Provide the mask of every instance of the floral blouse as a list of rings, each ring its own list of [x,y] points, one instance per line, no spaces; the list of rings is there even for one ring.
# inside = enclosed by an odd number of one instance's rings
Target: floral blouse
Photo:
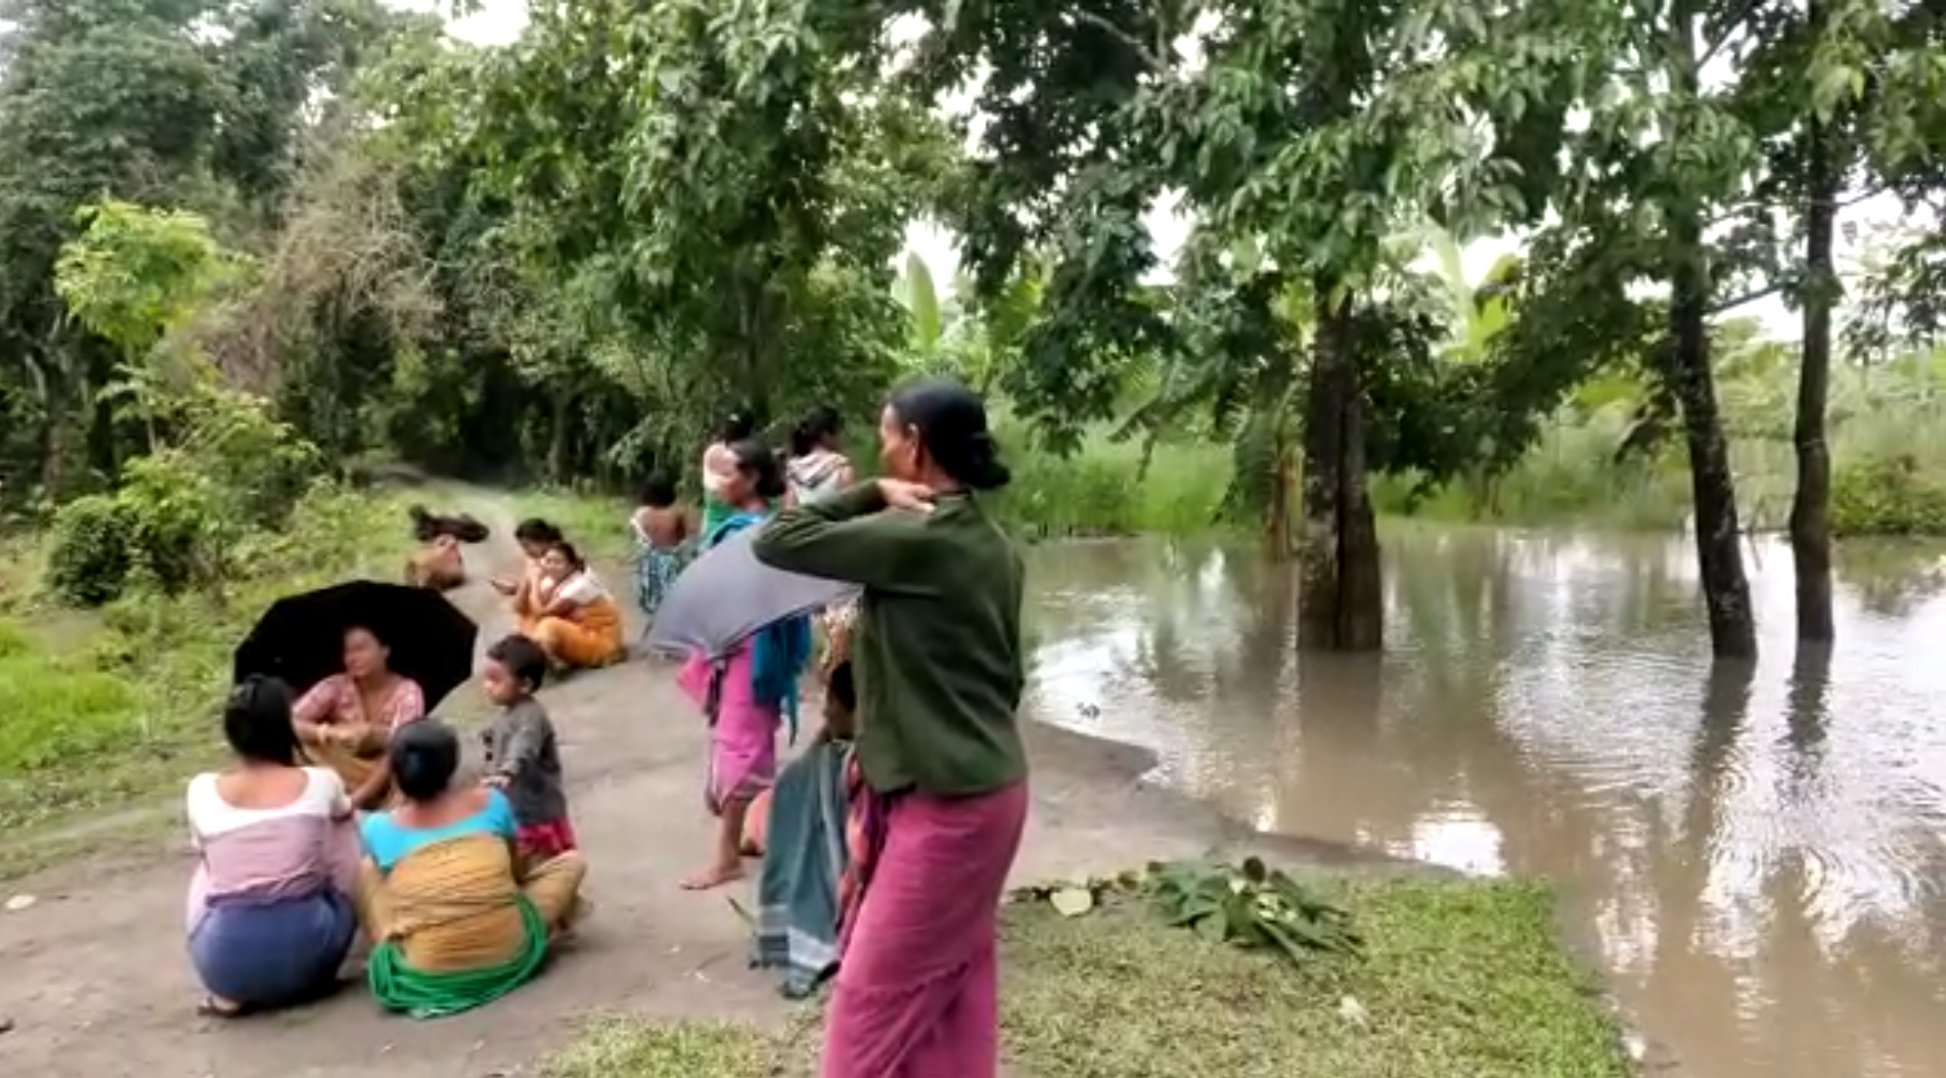
[[[408,678],[398,678],[391,694],[378,715],[367,716],[355,682],[348,674],[332,675],[310,689],[294,704],[293,715],[299,721],[325,725],[381,725],[394,729],[425,716],[425,703],[420,685]]]

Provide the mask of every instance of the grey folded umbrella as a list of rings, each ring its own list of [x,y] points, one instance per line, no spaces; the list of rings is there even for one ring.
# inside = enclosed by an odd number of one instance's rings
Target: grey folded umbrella
[[[682,656],[699,651],[710,659],[720,658],[744,640],[774,622],[814,611],[857,594],[857,585],[780,571],[760,563],[754,554],[753,541],[762,524],[744,528],[700,556],[681,572],[660,606],[645,640],[649,647]]]

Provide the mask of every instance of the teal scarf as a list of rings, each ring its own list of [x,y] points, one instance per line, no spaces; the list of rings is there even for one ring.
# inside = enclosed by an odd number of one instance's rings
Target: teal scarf
[[[751,675],[753,695],[759,704],[777,707],[785,718],[791,744],[795,744],[798,731],[799,679],[810,660],[813,648],[811,621],[807,616],[799,615],[774,622],[759,630],[752,639]],[[739,512],[720,523],[704,536],[703,549],[711,549],[730,536],[765,519],[763,514]]]

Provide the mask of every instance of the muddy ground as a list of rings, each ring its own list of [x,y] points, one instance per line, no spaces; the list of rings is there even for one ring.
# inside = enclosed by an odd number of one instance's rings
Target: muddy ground
[[[7,1073],[49,1078],[339,1078],[473,1078],[531,1073],[536,1060],[591,1016],[606,1011],[779,1022],[789,1013],[773,976],[746,968],[747,927],[726,899],[745,885],[707,893],[684,892],[676,881],[706,857],[712,830],[700,804],[706,729],[661,662],[640,657],[618,667],[574,676],[543,692],[562,737],[576,827],[593,866],[587,891],[598,908],[577,946],[532,985],[492,1007],[446,1020],[419,1022],[384,1015],[356,988],[306,1010],[230,1023],[199,1019],[192,1013],[198,992],[182,942],[184,884],[191,868],[186,840],[175,836],[134,860],[84,860],[14,883],[4,892],[35,896],[31,907],[0,914],[0,1027],[0,1057]],[[1148,860],[1249,845],[1290,861],[1369,863],[1369,858],[1339,846],[1253,836],[1193,802],[1140,783],[1152,761],[1140,750],[1029,723],[1034,795],[1028,838],[1014,873],[1019,883],[1112,871]],[[484,577],[515,569],[511,505],[499,498],[475,497],[464,505],[495,527],[493,540],[468,552],[474,580],[452,597],[482,624],[482,646],[510,628],[510,619]],[[605,575],[620,592],[629,582],[624,568],[610,566]]]

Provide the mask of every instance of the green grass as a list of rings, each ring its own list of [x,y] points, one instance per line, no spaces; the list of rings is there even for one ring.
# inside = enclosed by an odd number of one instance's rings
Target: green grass
[[[255,536],[238,557],[243,570],[220,592],[171,598],[139,592],[93,613],[62,609],[37,593],[34,573],[16,572],[0,581],[0,831],[9,847],[32,842],[62,828],[75,814],[136,803],[174,792],[188,775],[222,758],[217,709],[231,673],[231,653],[257,616],[277,597],[350,577],[396,579],[411,544],[400,495],[345,492],[327,486],[301,500],[285,532]],[[17,538],[10,544],[13,555],[29,563],[35,545]]]
[[[1220,946],[1123,905],[1069,920],[1043,904],[1011,905],[1003,917],[1003,1041],[1009,1072],[1019,1078],[1256,1078],[1621,1078],[1629,1073],[1614,1024],[1589,979],[1559,944],[1548,892],[1521,882],[1390,880],[1334,884],[1369,943],[1365,960],[1315,958],[1299,969],[1267,954]],[[653,1025],[619,1018],[598,1022],[544,1069],[551,1078],[747,1078],[814,1074],[818,1034],[810,1013],[781,1034],[722,1024]]]
[[[1180,537],[1206,533],[1218,527],[1217,515],[1233,471],[1230,449],[1220,445],[1185,443],[1158,446],[1144,475],[1139,444],[1090,437],[1077,455],[1065,460],[1033,451],[1010,453],[1005,458],[1014,472],[1013,482],[994,499],[997,510],[1006,522],[1036,537],[1059,537],[1154,534]],[[1007,440],[1003,430],[1003,444],[1024,444],[1021,439]]]
[[[613,562],[632,557],[634,546],[627,520],[635,508],[629,499],[619,496],[559,489],[544,489],[520,493],[514,498],[519,518],[538,517],[549,521],[562,529],[581,553],[591,560]]]

